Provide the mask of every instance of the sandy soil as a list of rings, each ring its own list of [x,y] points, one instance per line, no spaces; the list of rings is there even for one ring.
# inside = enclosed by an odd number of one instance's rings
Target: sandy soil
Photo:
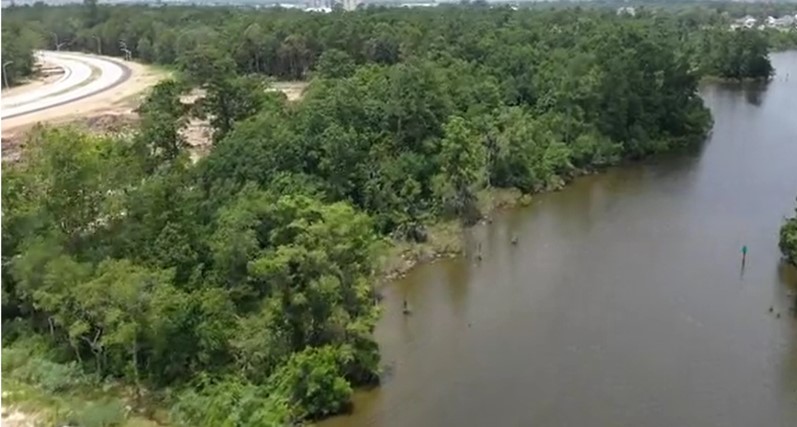
[[[289,101],[295,101],[299,100],[303,96],[304,92],[308,85],[308,82],[300,81],[281,81],[277,82],[273,82],[272,87],[276,90],[278,90],[284,93]]]
[[[35,427],[39,425],[39,421],[37,417],[31,414],[14,409],[7,413],[4,408],[2,415],[2,425],[5,427]]]
[[[146,89],[169,75],[165,72],[138,63],[128,63],[132,71],[132,76],[125,84],[97,96],[35,114],[30,117],[24,117],[2,121],[2,158],[7,161],[17,161],[25,132],[41,121],[58,124],[70,123],[98,132],[121,132],[134,126],[139,120],[135,110],[140,104],[146,93]],[[212,143],[212,131],[207,120],[192,118],[182,133],[190,147],[191,158],[195,161],[209,153]],[[273,89],[284,93],[289,101],[298,101],[309,83],[298,81],[276,82],[272,84]],[[191,104],[204,94],[202,90],[195,90],[181,99],[182,103]]]
[[[212,129],[207,120],[202,120],[195,118],[189,119],[189,122],[185,129],[183,129],[182,134],[190,148],[190,157],[193,162],[197,161],[201,158],[208,154],[212,145]]]
[[[191,160],[196,161],[209,153],[212,145],[212,130],[207,120],[203,120],[192,118],[182,133],[190,147]],[[272,83],[272,90],[283,92],[289,101],[294,102],[301,99],[309,83],[301,81],[281,81]],[[205,95],[204,91],[200,89],[195,89],[181,98],[181,102],[185,104],[192,104]]]
[[[193,118],[188,121],[188,125],[183,131],[183,136],[188,144],[191,148],[191,160],[196,161],[208,154],[212,144],[213,130],[207,120],[202,120]],[[308,84],[307,82],[297,81],[290,81],[286,82],[274,82],[271,86],[271,90],[279,91],[285,94],[289,101],[293,102],[301,99]],[[199,89],[195,89],[180,99],[185,104],[193,104],[196,100],[205,95],[203,90]]]

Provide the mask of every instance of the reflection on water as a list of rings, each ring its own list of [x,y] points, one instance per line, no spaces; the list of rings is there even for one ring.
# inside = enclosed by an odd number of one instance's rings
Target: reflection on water
[[[760,106],[763,101],[763,97],[766,92],[765,87],[766,83],[752,83],[744,86],[745,97],[748,102],[756,106]]]
[[[500,213],[493,223],[466,231],[470,256],[421,266],[386,290],[385,313],[376,331],[387,373],[382,388],[356,393],[354,414],[325,421],[324,426],[422,427],[427,426],[731,426],[797,427],[797,271],[782,264],[776,240],[783,217],[792,213],[797,181],[797,79],[775,78],[767,87],[709,86],[702,93],[714,114],[715,126],[710,140],[697,152],[581,179],[562,192],[537,196],[531,207]],[[797,71],[797,52],[772,56],[776,69]],[[740,247],[749,247],[744,271],[740,276]],[[400,313],[405,297],[413,309],[411,317]],[[477,263],[473,257],[480,246],[483,259]]]
[[[783,352],[781,389],[785,391],[784,395],[784,399],[792,409],[793,418],[797,419],[797,330],[793,329],[790,338],[784,340],[783,344],[785,348]],[[797,322],[797,267],[786,264],[784,261],[778,264],[778,276],[780,283],[780,289],[783,290],[783,297],[791,302],[787,315]]]
[[[797,317],[797,267],[787,264],[784,260],[778,264],[778,277],[783,289],[785,289],[785,297],[793,302],[790,308],[790,313]]]

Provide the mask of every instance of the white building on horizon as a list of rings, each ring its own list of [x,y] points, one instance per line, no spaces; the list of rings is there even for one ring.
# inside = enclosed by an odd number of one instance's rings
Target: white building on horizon
[[[362,1],[354,0],[342,0],[343,2],[343,9],[347,11],[353,11],[357,9],[357,7],[361,2]]]

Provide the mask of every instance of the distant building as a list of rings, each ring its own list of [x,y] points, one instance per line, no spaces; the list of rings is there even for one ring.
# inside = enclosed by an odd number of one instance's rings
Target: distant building
[[[782,28],[791,27],[795,25],[795,17],[794,17],[790,15],[786,15],[776,19],[773,21],[772,26]]]
[[[400,7],[408,8],[425,7],[435,7],[439,5],[436,3],[402,3],[401,5],[400,3]]]
[[[636,12],[634,7],[627,6],[629,7],[621,7],[617,9],[617,16],[622,15],[635,16]]]
[[[738,19],[737,19],[731,27],[735,29],[736,28],[742,28],[740,27],[749,28],[754,28],[757,22],[756,18],[749,15]]]
[[[331,9],[334,2],[331,0],[307,0],[305,3],[306,9],[304,9],[308,11],[319,12],[323,12],[327,9]]]

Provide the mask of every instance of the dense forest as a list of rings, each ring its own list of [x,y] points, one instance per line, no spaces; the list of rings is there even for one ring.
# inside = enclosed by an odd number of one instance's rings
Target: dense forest
[[[795,216],[786,220],[786,222],[782,227],[780,233],[780,239],[779,246],[785,258],[792,264],[797,265],[797,207],[795,210]]]
[[[353,15],[339,12],[328,15],[291,10],[247,10],[228,8],[117,6],[98,5],[96,0],[86,0],[83,5],[48,7],[41,3],[31,6],[5,8],[3,15],[3,51],[14,57],[14,66],[8,71],[12,81],[31,72],[30,52],[35,47],[54,49],[59,48],[121,56],[127,51],[138,60],[160,64],[190,66],[197,60],[225,56],[234,62],[234,68],[239,74],[262,73],[281,79],[309,79],[317,69],[324,53],[342,52],[355,65],[374,63],[389,65],[402,61],[407,56],[426,56],[440,50],[439,43],[462,37],[460,56],[469,61],[481,61],[484,51],[503,41],[492,32],[499,30],[504,34],[514,29],[504,27],[505,21],[523,23],[518,17],[538,12],[529,10],[513,11],[509,7],[491,8],[474,4],[470,9],[491,18],[486,20],[475,19],[458,6],[442,6],[429,11],[373,7]],[[797,31],[747,30],[727,31],[734,18],[749,13],[762,17],[770,13],[778,16],[789,11],[788,7],[757,5],[719,4],[712,8],[692,5],[677,8],[655,5],[640,8],[635,16],[623,16],[627,20],[654,20],[673,29],[689,48],[680,49],[682,54],[689,55],[691,65],[700,69],[700,74],[729,78],[764,78],[768,76],[766,56],[770,44],[780,48],[797,47]],[[551,21],[553,25],[571,26],[569,9],[551,8],[546,13],[559,16]],[[615,15],[615,8],[596,8],[584,5],[593,17]],[[537,39],[525,41],[535,46],[532,50],[542,51]],[[470,23],[476,25],[473,32],[466,35]],[[539,27],[538,23],[526,21],[531,27]]]
[[[7,20],[3,19],[2,26],[2,34],[0,40],[2,40],[2,60],[5,65],[2,70],[4,80],[3,84],[14,85],[20,82],[25,78],[33,74],[35,65],[34,50],[45,45],[36,31],[26,26],[24,22],[15,20]]]
[[[156,396],[171,405],[170,423],[189,426],[270,426],[302,422],[345,410],[354,386],[378,382],[380,361],[372,333],[379,311],[374,285],[382,250],[394,240],[424,241],[428,225],[447,218],[471,224],[480,218],[479,193],[494,188],[513,188],[529,193],[557,187],[579,173],[701,144],[712,121],[696,91],[705,68],[736,78],[769,70],[767,39],[754,31],[703,30],[701,22],[666,13],[617,16],[613,10],[519,11],[465,7],[423,10],[381,9],[323,15],[284,11],[250,12],[220,8],[99,6],[89,2],[83,6],[13,8],[3,15],[3,31],[27,31],[69,44],[69,48],[120,55],[120,39],[141,60],[180,66],[182,78],[157,84],[140,109],[141,123],[133,134],[99,137],[68,128],[35,130],[19,163],[5,167],[2,178],[3,379],[33,383],[54,393],[111,380],[131,388],[136,402]],[[208,156],[192,164],[180,131],[192,114],[210,118],[215,146]],[[282,79],[313,79],[303,101],[294,104],[268,89],[265,75]],[[179,97],[196,86],[204,89],[204,97],[191,109]],[[754,61],[726,62],[752,50]]]

